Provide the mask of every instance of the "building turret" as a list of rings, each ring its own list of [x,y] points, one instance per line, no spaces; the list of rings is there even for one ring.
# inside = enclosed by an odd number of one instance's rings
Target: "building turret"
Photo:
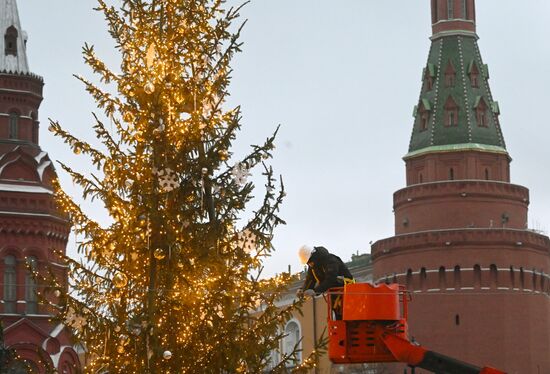
[[[54,200],[52,182],[57,177],[52,162],[39,145],[39,130],[38,111],[42,98],[43,79],[29,71],[26,50],[27,36],[21,27],[16,0],[0,0],[0,57],[0,270],[2,287],[0,287],[0,317],[3,322],[6,344],[15,350],[31,369],[33,373],[43,373],[54,368],[59,372],[74,373],[80,366],[77,355],[72,346],[70,331],[62,325],[56,325],[51,322],[52,310],[39,302],[36,292],[42,292],[45,285],[39,285],[31,275],[29,269],[41,272],[52,272],[63,286],[67,284],[66,267],[60,263],[55,251],[65,251],[70,230],[68,219],[58,211]],[[17,364],[7,372],[24,372]],[[55,302],[55,294],[46,294],[48,298]]]
[[[476,29],[476,25],[475,0],[431,0],[432,16],[432,21],[433,39],[447,35],[475,35]]]
[[[483,61],[477,44],[475,4],[473,0],[431,0],[433,33],[427,64],[423,67],[421,92],[413,112],[413,128],[408,151],[404,158],[406,165],[406,187],[394,193],[395,236],[376,242],[372,247],[375,280],[405,284],[413,297],[410,310],[410,333],[419,342],[447,355],[482,366],[489,365],[514,373],[550,372],[550,238],[527,227],[529,192],[525,187],[510,183],[510,159],[500,124],[500,109],[491,92],[489,84],[489,69]]]

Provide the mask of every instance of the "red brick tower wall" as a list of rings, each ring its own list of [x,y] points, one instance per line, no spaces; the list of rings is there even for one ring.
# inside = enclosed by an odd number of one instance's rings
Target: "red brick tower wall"
[[[375,280],[404,283],[412,294],[409,325],[411,336],[427,348],[479,366],[493,366],[510,373],[550,373],[550,238],[527,228],[529,192],[525,187],[510,183],[510,161],[500,129],[498,105],[493,100],[487,83],[488,72],[479,84],[472,80],[468,51],[472,54],[470,65],[483,66],[477,48],[475,29],[475,4],[473,0],[453,0],[453,19],[448,19],[448,0],[432,0],[433,43],[426,75],[431,82],[424,82],[409,153],[405,156],[407,187],[394,193],[395,236],[376,242],[372,248]],[[450,126],[445,120],[449,110],[440,106],[450,95],[458,104],[457,112],[458,123]],[[450,87],[453,80],[445,82],[445,66],[455,66],[457,87]],[[480,122],[479,112],[487,109],[477,104],[483,101],[494,110],[485,112],[490,122]],[[465,6],[467,10],[465,18],[460,14]]]

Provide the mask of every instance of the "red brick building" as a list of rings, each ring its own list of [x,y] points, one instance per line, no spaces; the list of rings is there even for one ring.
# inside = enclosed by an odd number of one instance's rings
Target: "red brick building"
[[[500,107],[493,98],[489,85],[489,69],[483,62],[477,42],[475,0],[431,0],[433,32],[428,60],[423,73],[423,82],[419,100],[414,112],[415,119],[409,150],[405,157],[407,186],[394,194],[395,236],[376,242],[373,247],[374,279],[400,282],[407,285],[413,296],[410,313],[410,333],[418,341],[430,349],[479,365],[490,365],[511,373],[534,374],[550,373],[550,241],[548,237],[527,228],[529,193],[527,188],[510,182],[510,156],[506,147],[499,120]]]
[[[30,274],[30,268],[45,271],[49,268],[66,285],[66,268],[55,259],[54,250],[65,251],[70,228],[66,217],[59,214],[55,207],[51,182],[56,175],[53,165],[46,152],[42,151],[39,145],[39,130],[38,111],[42,98],[43,79],[29,71],[26,53],[27,36],[21,27],[15,0],[0,0],[0,101],[0,282],[0,317],[3,325],[6,345],[16,349],[17,353],[33,369],[32,373],[42,373],[56,369],[61,373],[75,373],[79,367],[78,357],[72,345],[70,333],[64,326],[49,322],[52,312],[38,302],[37,294],[43,287]],[[10,373],[25,373],[23,366],[12,367]]]

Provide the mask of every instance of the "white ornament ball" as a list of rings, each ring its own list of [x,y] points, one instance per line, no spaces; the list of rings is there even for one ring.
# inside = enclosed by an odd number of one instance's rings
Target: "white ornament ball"
[[[145,93],[150,94],[154,93],[155,89],[155,85],[151,82],[147,82],[144,87],[144,89]]]
[[[169,351],[165,351],[163,354],[163,358],[166,360],[167,360],[171,359],[172,355],[173,354]]]
[[[54,293],[55,297],[60,297],[61,295],[61,291],[59,290],[55,290]]]

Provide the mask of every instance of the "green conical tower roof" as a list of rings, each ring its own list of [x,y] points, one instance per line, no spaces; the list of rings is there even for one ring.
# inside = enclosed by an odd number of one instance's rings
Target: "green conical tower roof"
[[[493,99],[489,85],[489,67],[483,63],[477,42],[477,36],[474,29],[466,30],[461,25],[456,29],[440,30],[443,22],[451,23],[454,19],[435,22],[428,62],[422,73],[422,89],[418,103],[415,107],[413,113],[415,119],[407,158],[430,152],[472,150],[470,149],[507,154],[505,143],[499,123],[499,105]],[[461,22],[466,25],[466,19]]]

